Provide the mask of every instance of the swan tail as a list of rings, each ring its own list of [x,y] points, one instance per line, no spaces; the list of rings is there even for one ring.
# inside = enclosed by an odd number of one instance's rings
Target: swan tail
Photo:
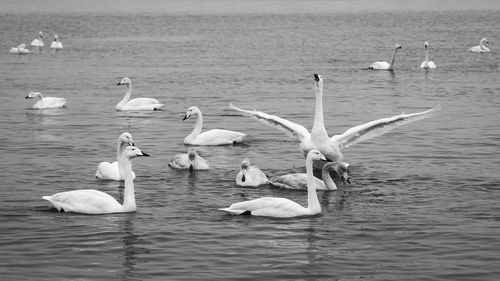
[[[442,106],[439,105],[426,111],[410,114],[402,114],[392,117],[384,118],[369,122],[365,124],[354,127],[348,130],[341,135],[335,135],[329,140],[338,142],[340,149],[346,148],[354,144],[380,136],[397,127],[416,121],[432,116],[436,112],[440,110]]]

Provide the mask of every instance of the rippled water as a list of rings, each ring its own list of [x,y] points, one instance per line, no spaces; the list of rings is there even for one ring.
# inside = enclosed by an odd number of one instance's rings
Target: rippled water
[[[411,11],[399,9],[350,10],[344,6],[337,12],[333,1],[325,10],[310,8],[302,12],[304,2],[294,1],[278,14],[264,10],[205,12],[204,7],[169,11],[163,3],[156,14],[154,1],[148,3],[149,13],[105,10],[23,13],[23,9],[7,9],[0,15],[1,59],[0,116],[1,139],[0,184],[0,280],[195,280],[381,280],[496,280],[499,275],[500,230],[499,125],[499,9],[464,10],[459,8]],[[227,216],[216,209],[235,202],[267,195],[285,197],[306,204],[305,192],[268,188],[240,188],[233,183],[242,158],[247,156],[270,176],[304,170],[304,162],[297,143],[280,132],[227,109],[227,102],[277,115],[312,128],[314,107],[313,73],[323,74],[325,121],[329,134],[339,134],[352,126],[383,117],[419,111],[441,104],[443,109],[433,117],[397,129],[381,137],[344,150],[345,160],[351,163],[353,184],[338,192],[320,192],[321,216],[286,220]],[[135,159],[137,213],[92,216],[54,212],[40,196],[76,189],[100,189],[120,199],[124,192],[119,183],[99,181],[93,178],[97,163],[114,159],[116,138],[123,131],[131,132],[137,145],[153,157]],[[180,121],[190,105],[198,105],[204,113],[205,128],[226,128],[245,132],[251,135],[246,145],[198,148],[211,163],[211,170],[192,174],[169,169],[167,163],[174,154],[188,150],[181,142],[194,126],[194,120]],[[134,87],[133,95],[155,97],[167,104],[165,111],[141,113],[114,112],[114,107],[124,93],[124,88],[115,86],[123,76],[131,77]],[[8,48],[33,40],[39,30],[44,30],[46,44],[56,32],[66,48],[57,54],[48,49],[25,56],[9,55]],[[51,111],[30,110],[33,101],[23,99],[29,91],[35,91],[68,99],[67,109]],[[392,73],[365,70],[374,60],[389,60],[395,41],[404,46],[396,58],[396,71]],[[430,41],[430,55],[439,68],[427,73],[420,70],[424,40]],[[464,52],[487,35],[493,53],[480,55]]]

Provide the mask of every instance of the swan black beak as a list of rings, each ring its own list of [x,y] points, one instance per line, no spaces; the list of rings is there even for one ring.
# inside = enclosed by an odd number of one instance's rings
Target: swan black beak
[[[149,157],[150,155],[144,152],[141,153],[143,154],[138,156],[142,156]]]
[[[346,172],[344,173],[343,174],[342,178],[344,185],[345,183],[346,182],[350,184],[351,184],[350,178],[348,174]]]
[[[122,83],[120,82],[115,85],[118,86],[122,85]]]
[[[319,82],[319,78],[318,74],[314,74],[314,80],[317,82]]]
[[[183,118],[182,120],[184,121],[185,120],[190,117],[189,116],[189,115],[186,114]]]
[[[29,96],[26,96],[25,99],[29,99]]]

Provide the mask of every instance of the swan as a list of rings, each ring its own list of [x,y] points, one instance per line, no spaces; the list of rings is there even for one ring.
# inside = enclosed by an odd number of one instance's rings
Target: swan
[[[227,208],[218,209],[233,215],[249,215],[282,218],[289,218],[303,216],[309,216],[319,214],[321,211],[321,206],[318,199],[315,187],[313,182],[314,178],[313,173],[313,160],[326,160],[323,154],[317,150],[311,150],[306,157],[307,187],[308,206],[305,208],[297,203],[286,198],[272,197],[263,197],[256,199],[232,204]]]
[[[486,37],[485,37],[481,39],[479,45],[477,46],[472,47],[467,50],[471,52],[481,53],[486,52],[490,52],[490,49],[484,45],[485,43],[488,44],[490,44],[489,43]]]
[[[43,35],[42,31],[39,31],[39,38],[34,39],[31,43],[31,46],[34,47],[44,47],[43,36]]]
[[[59,41],[59,38],[57,34],[54,35],[54,40],[52,42],[50,46],[51,49],[61,49],[63,48],[63,44]]]
[[[111,163],[107,162],[100,162],[97,167],[95,177],[99,179],[120,181],[125,179],[124,169],[123,164],[123,159],[122,155],[125,148],[129,146],[134,146],[134,142],[131,134],[127,132],[123,132],[118,138],[117,143],[117,160]],[[134,180],[136,176],[132,170],[132,179]]]
[[[34,104],[32,108],[39,109],[49,109],[64,108],[66,103],[66,99],[65,98],[53,97],[45,97],[39,92],[31,92],[24,98],[28,99],[31,99],[38,98],[38,101]]]
[[[193,130],[184,140],[184,144],[193,145],[225,145],[230,144],[241,143],[247,135],[239,132],[227,130],[217,129],[213,129],[208,131],[202,132],[203,119],[202,114],[199,108],[195,106],[191,106],[187,111],[183,119],[184,121],[192,116],[197,116],[196,124]]]
[[[402,114],[369,122],[349,129],[342,134],[329,137],[324,125],[322,100],[323,90],[323,81],[322,76],[318,74],[314,74],[316,98],[315,113],[315,117],[313,127],[311,133],[303,126],[280,117],[253,110],[253,111],[241,109],[229,103],[229,107],[266,124],[274,126],[300,141],[300,149],[305,157],[311,149],[317,149],[331,162],[340,162],[344,159],[341,150],[359,142],[367,140],[382,135],[395,128],[408,123],[428,117],[435,112],[440,109],[440,105],[426,111],[410,114]]]
[[[421,67],[421,68],[426,69],[434,69],[436,68],[436,64],[432,61],[429,61],[429,49],[428,45],[429,45],[427,41],[424,42],[425,52],[425,60],[422,62]]]
[[[402,48],[400,45],[401,44],[396,43],[394,47],[394,52],[391,60],[389,64],[385,61],[377,61],[373,63],[369,66],[369,69],[380,70],[393,70],[393,66],[396,54],[398,50]]]
[[[21,44],[16,47],[12,47],[9,51],[9,53],[14,54],[26,54],[30,53],[29,49],[24,48],[27,46],[25,44]]]
[[[125,178],[125,184],[123,205],[118,202],[113,197],[106,193],[96,190],[77,190],[57,193],[50,196],[43,196],[42,198],[50,202],[52,206],[59,211],[89,214],[104,214],[113,213],[132,212],[136,211],[136,207],[134,189],[134,185],[132,177],[132,168],[131,159],[140,156],[150,156],[134,146],[125,147],[123,154]]]
[[[196,150],[192,147],[190,147],[187,153],[178,154],[174,156],[168,164],[169,167],[177,169],[189,169],[190,171],[199,170],[209,170],[209,162],[201,156],[197,154]]]
[[[323,166],[322,171],[322,181],[314,176],[314,185],[317,190],[337,190],[337,187],[340,183],[345,184],[345,182],[351,183],[350,178],[347,171],[348,164],[339,162],[329,162]],[[274,177],[269,180],[269,184],[270,184],[276,187],[291,189],[307,189],[307,174],[303,173],[293,173]],[[334,178],[331,177],[330,172],[331,170],[334,174]]]
[[[264,172],[263,172],[256,166],[250,164],[250,161],[247,157],[242,160],[241,168],[236,177],[236,184],[239,186],[250,186],[254,187],[268,183],[268,179]]]
[[[125,77],[116,85],[118,86],[123,85],[127,85],[127,90],[124,97],[115,107],[117,111],[138,110],[161,110],[164,105],[160,103],[157,99],[151,98],[135,98],[130,100],[132,89],[132,84],[130,79]]]

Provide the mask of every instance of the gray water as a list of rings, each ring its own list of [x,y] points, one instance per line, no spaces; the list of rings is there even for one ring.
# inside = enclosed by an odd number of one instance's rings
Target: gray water
[[[495,1],[443,1],[435,10],[430,2],[358,1],[351,5],[345,1],[270,1],[268,10],[263,1],[124,1],[114,11],[112,1],[38,1],[19,1],[0,4],[0,74],[0,143],[0,280],[272,280],[497,280],[500,273],[500,180],[499,75],[500,9]],[[217,210],[239,201],[265,196],[283,196],[305,205],[306,192],[274,189],[270,187],[242,188],[233,183],[243,157],[248,157],[270,176],[306,170],[297,142],[278,131],[228,109],[228,102],[274,114],[311,128],[314,114],[313,73],[323,74],[325,122],[329,134],[340,134],[350,127],[383,117],[425,110],[441,103],[442,109],[433,117],[401,127],[381,137],[345,149],[345,161],[351,163],[352,184],[340,191],[319,193],[322,215],[293,219],[277,219],[229,216]],[[94,175],[97,163],[115,159],[115,142],[120,132],[131,132],[138,147],[152,156],[134,160],[137,213],[92,216],[55,212],[41,196],[77,189],[98,189],[122,199],[124,184],[95,180]],[[241,131],[250,135],[245,145],[197,148],[211,164],[210,171],[191,173],[172,170],[166,165],[173,155],[187,150],[182,141],[194,126],[194,120],[181,121],[186,109],[195,104],[204,112],[204,129],[222,128]],[[115,85],[125,76],[133,79],[133,96],[155,97],[167,105],[161,112],[116,112],[114,108],[126,90]],[[48,48],[23,56],[7,54],[10,47],[33,40],[40,29],[46,34],[46,46],[57,32],[65,48],[55,53]],[[33,101],[23,99],[30,90],[68,99],[66,110],[32,111]],[[393,73],[366,70],[373,60],[389,60],[395,42],[402,44]],[[439,67],[429,73],[418,68],[424,57],[423,41],[430,42],[430,57]],[[493,53],[474,54],[464,51],[487,35]]]

